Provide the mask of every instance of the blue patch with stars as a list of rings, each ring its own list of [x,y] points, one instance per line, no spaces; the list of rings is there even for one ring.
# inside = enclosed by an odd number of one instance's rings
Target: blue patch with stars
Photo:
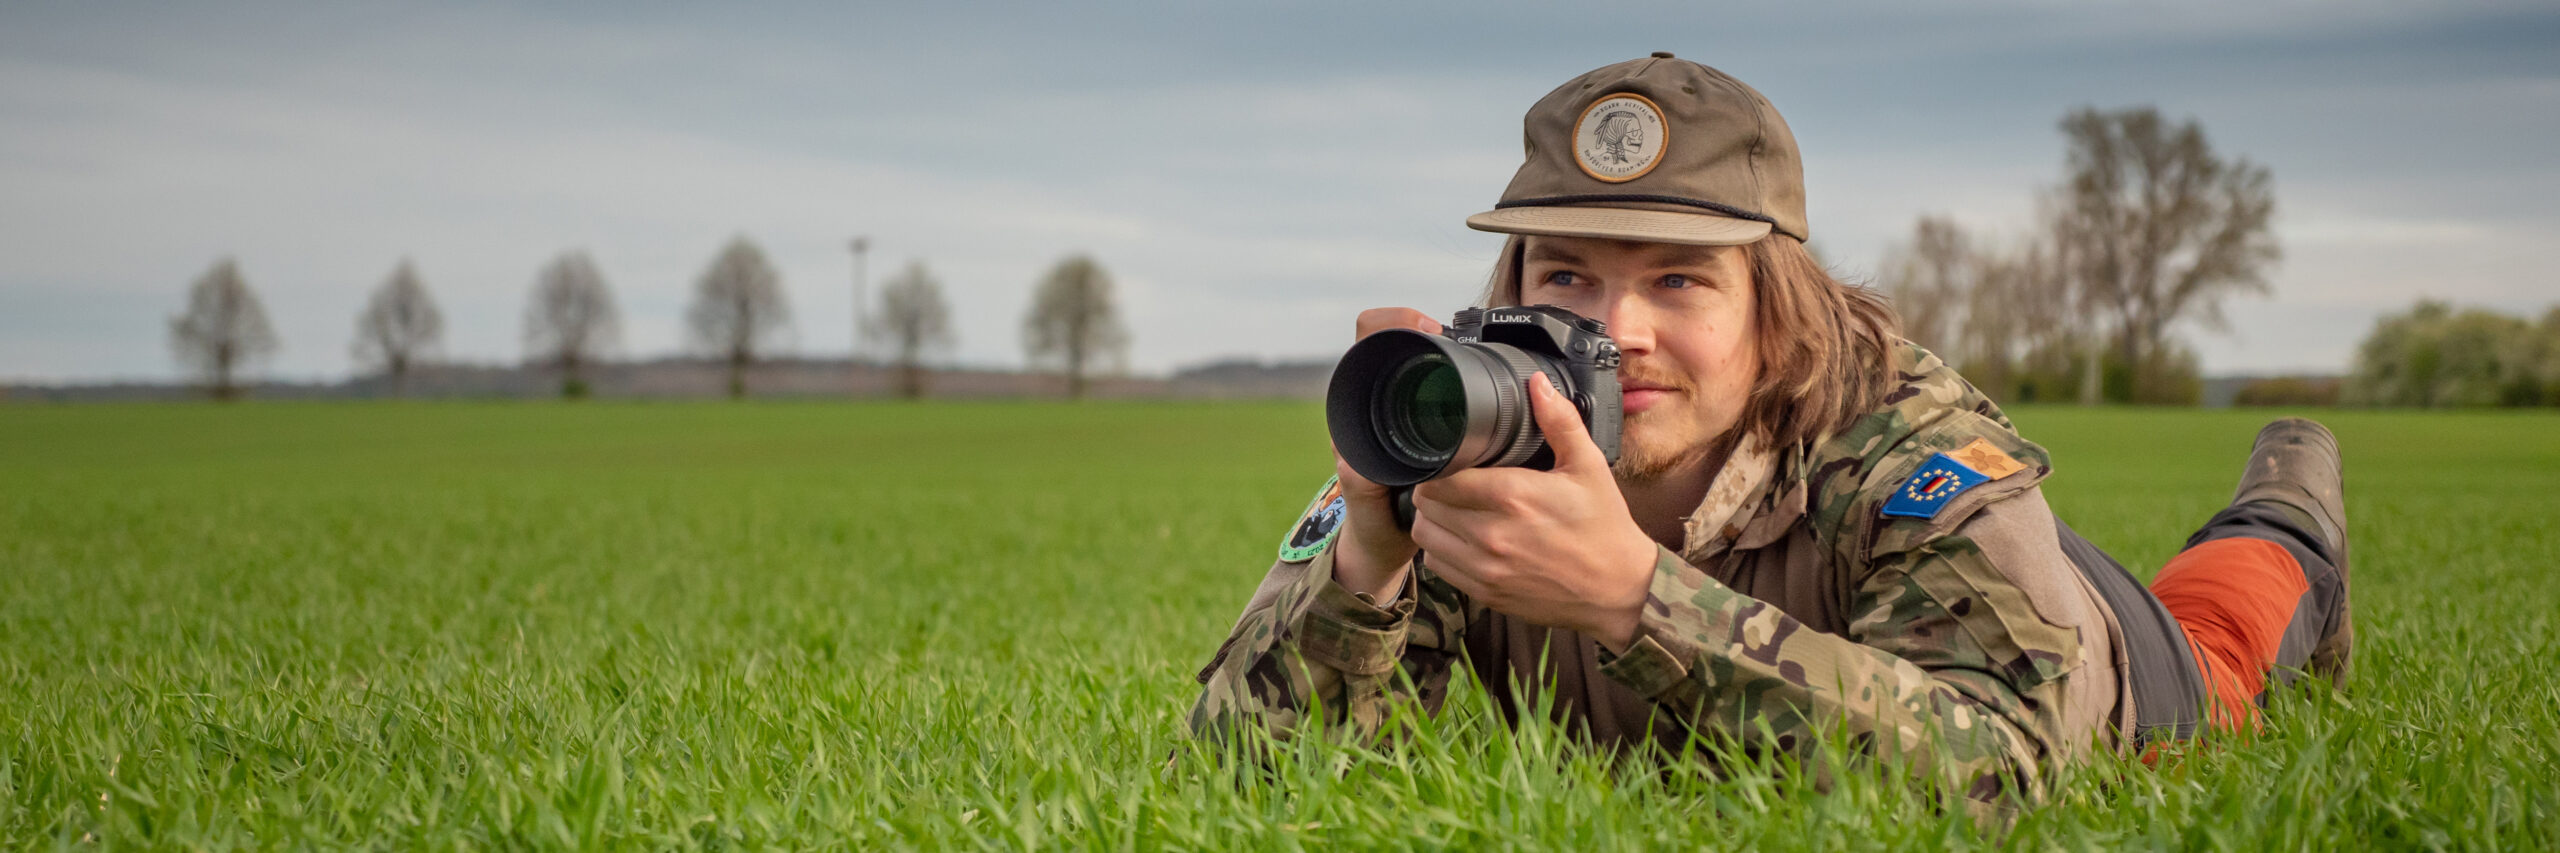
[[[1915,474],[1899,487],[1893,497],[1885,503],[1881,515],[1928,519],[1932,518],[1959,494],[1992,479],[1982,473],[1956,461],[1944,453],[1933,455]]]

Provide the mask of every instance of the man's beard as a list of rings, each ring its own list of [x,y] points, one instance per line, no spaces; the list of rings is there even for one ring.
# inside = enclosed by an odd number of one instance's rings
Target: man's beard
[[[1634,436],[1623,434],[1619,459],[1612,466],[1612,472],[1620,482],[1649,485],[1711,453],[1714,443],[1712,439],[1696,444],[1680,445],[1667,441],[1633,441]],[[1639,417],[1649,420],[1659,419],[1662,413],[1650,411]],[[1634,426],[1632,417],[1628,426]]]
[[[1613,473],[1622,483],[1651,484],[1701,458],[1714,450],[1715,436],[1704,436],[1700,441],[1689,443],[1677,440],[1694,429],[1694,425],[1675,423],[1678,418],[1697,416],[1679,406],[1658,405],[1639,414],[1627,414],[1622,421],[1620,457],[1612,466]],[[1671,390],[1661,403],[1696,403],[1696,388],[1669,375],[1656,375],[1639,364],[1630,363],[1620,369],[1619,376],[1622,384],[1639,384]],[[1634,440],[1639,426],[1655,427],[1644,432],[1668,432],[1651,442]]]

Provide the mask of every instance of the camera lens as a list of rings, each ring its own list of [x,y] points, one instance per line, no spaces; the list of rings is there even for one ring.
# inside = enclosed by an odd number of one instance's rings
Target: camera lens
[[[1507,344],[1461,341],[1402,328],[1377,333],[1357,342],[1336,367],[1327,395],[1327,422],[1336,450],[1359,475],[1385,486],[1410,486],[1469,467],[1523,465],[1546,446],[1531,416],[1525,383],[1539,369],[1560,376],[1555,361]]]
[[[1409,464],[1432,468],[1446,463],[1457,451],[1466,430],[1466,400],[1457,367],[1444,355],[1431,353],[1412,358],[1395,368],[1386,381],[1384,391],[1376,399],[1378,411],[1372,417],[1383,429],[1385,443]]]

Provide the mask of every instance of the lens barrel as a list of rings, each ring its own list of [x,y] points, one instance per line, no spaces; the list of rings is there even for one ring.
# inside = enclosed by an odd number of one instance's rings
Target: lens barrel
[[[1412,330],[1397,329],[1378,332],[1357,342],[1336,366],[1326,396],[1328,428],[1337,451],[1360,476],[1386,486],[1410,486],[1466,468],[1523,464],[1546,445],[1530,410],[1525,383],[1539,371],[1562,377],[1561,366],[1538,354],[1502,343],[1460,341]]]

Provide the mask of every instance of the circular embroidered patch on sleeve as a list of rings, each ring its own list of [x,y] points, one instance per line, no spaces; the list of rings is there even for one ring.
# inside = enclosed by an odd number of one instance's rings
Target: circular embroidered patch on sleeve
[[[1669,141],[1661,108],[1645,97],[1631,93],[1619,93],[1599,99],[1585,109],[1576,125],[1573,151],[1578,166],[1594,179],[1614,183],[1633,180],[1651,171],[1660,161]]]
[[[1283,562],[1305,562],[1323,552],[1336,535],[1345,516],[1346,506],[1337,476],[1328,479],[1281,544],[1278,558]]]

